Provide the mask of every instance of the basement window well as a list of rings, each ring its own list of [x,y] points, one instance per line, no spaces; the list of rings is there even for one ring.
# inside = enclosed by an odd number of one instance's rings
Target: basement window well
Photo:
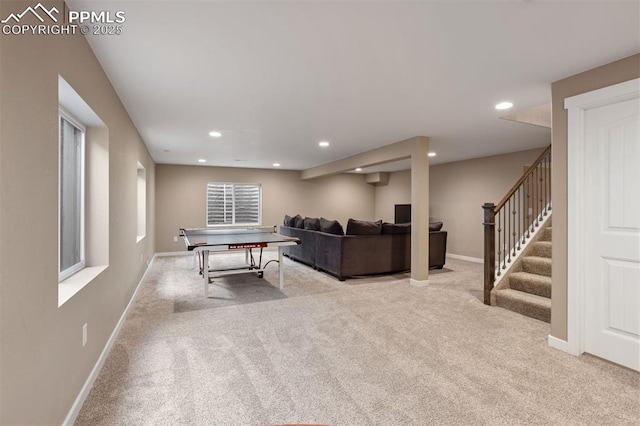
[[[137,242],[140,242],[146,235],[146,170],[140,162],[137,162]]]
[[[59,140],[58,223],[58,306],[62,305],[98,276],[107,268],[109,261],[109,164],[108,129],[96,114],[67,82],[60,75],[58,81],[59,124],[58,131]]]

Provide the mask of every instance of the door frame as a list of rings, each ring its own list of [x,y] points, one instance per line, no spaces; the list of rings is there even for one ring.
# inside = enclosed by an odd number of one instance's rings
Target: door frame
[[[585,225],[584,217],[586,193],[589,189],[584,185],[585,167],[586,160],[584,135],[585,125],[585,114],[587,110],[631,99],[640,96],[640,78],[566,98],[563,106],[568,110],[567,193],[567,340],[566,350],[573,355],[579,355],[584,352],[585,340],[585,310],[584,267],[587,262],[584,246],[586,240],[585,236],[588,231]]]

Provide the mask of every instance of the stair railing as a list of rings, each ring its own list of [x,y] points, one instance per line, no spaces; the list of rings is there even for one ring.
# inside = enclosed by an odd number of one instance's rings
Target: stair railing
[[[520,249],[546,216],[551,212],[551,146],[549,146],[525,172],[497,205],[486,203],[482,206],[484,213],[484,303],[490,305],[491,291],[497,278],[503,274]]]

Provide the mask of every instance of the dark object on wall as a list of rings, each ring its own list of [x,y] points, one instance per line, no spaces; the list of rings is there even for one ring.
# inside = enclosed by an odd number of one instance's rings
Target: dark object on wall
[[[395,204],[395,212],[394,221],[396,224],[401,223],[411,223],[411,204]]]

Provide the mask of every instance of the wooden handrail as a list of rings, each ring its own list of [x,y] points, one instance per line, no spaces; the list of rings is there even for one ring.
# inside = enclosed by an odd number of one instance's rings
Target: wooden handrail
[[[551,144],[545,150],[534,162],[523,174],[521,178],[516,182],[499,203],[494,206],[494,212],[499,211],[504,205],[513,195],[516,191],[525,181],[529,177],[537,167],[550,152],[551,150]]]
[[[551,144],[540,155],[527,169],[497,205],[489,202],[482,205],[484,212],[484,304],[491,305],[491,295],[496,280],[517,255],[530,236],[551,210],[551,189],[550,185],[551,173],[549,166],[551,159]]]

